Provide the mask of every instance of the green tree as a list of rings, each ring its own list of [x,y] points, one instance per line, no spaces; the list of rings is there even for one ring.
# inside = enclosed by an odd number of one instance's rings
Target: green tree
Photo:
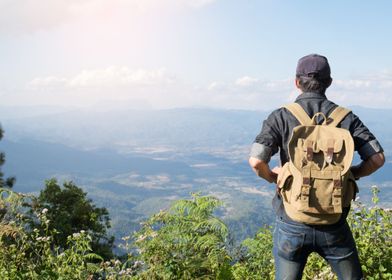
[[[244,279],[255,280],[263,280],[274,279],[274,265],[272,251],[272,232],[270,227],[262,227],[259,231],[254,238],[248,238],[243,241],[241,245],[244,250],[243,255],[239,260],[233,267],[234,278],[240,280]]]
[[[113,256],[112,252],[114,237],[107,234],[107,229],[110,228],[110,219],[109,214],[106,208],[100,208],[95,206],[90,199],[86,197],[86,193],[72,182],[65,182],[62,188],[55,179],[47,180],[45,187],[40,193],[37,199],[37,207],[48,210],[45,211],[47,216],[50,221],[49,230],[55,230],[54,241],[54,245],[59,246],[62,248],[67,248],[67,237],[82,230],[88,232],[92,239],[91,244],[93,252],[108,260]]]
[[[222,203],[215,198],[207,196],[202,196],[195,194],[192,200],[180,200],[174,203],[168,210],[157,213],[144,223],[140,231],[135,234],[136,239],[135,244],[140,253],[139,259],[145,264],[145,270],[139,275],[139,279],[232,279],[231,275],[230,258],[226,249],[226,239],[228,234],[228,230],[225,224],[219,219],[213,215],[213,211]]]
[[[392,279],[392,213],[391,209],[385,209],[377,205],[379,200],[378,196],[379,190],[376,186],[372,186],[372,192],[373,196],[372,199],[373,205],[370,207],[366,207],[359,202],[355,202],[353,211],[349,219],[349,223],[352,229],[354,237],[356,240],[359,256],[364,274],[365,278],[370,280],[379,279]]]
[[[4,178],[4,175],[2,171],[1,172],[1,167],[5,162],[5,154],[2,152],[0,152],[0,188],[9,187],[7,188],[12,188],[13,184],[14,186],[15,178],[13,177]],[[0,124],[0,140],[2,139],[4,131],[3,132],[2,128]]]
[[[31,203],[35,200],[34,196],[14,192],[8,188],[4,188],[0,190],[0,204],[7,208],[7,215],[0,223],[0,279],[8,280],[21,279],[30,279],[34,280],[43,279],[64,279],[71,280],[88,279],[99,270],[99,266],[94,262],[103,260],[99,256],[93,253],[90,245],[91,239],[87,232],[83,231],[74,234],[68,237],[68,248],[66,249],[54,246],[52,242],[55,232],[49,230],[50,221],[47,216],[47,210],[26,212],[26,208],[31,207]],[[37,227],[31,227],[31,219],[35,219]]]

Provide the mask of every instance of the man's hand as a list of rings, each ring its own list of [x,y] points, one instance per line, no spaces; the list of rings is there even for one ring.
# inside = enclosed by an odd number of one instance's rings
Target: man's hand
[[[276,174],[277,174],[278,177],[281,172],[282,170],[282,167],[279,166],[275,166],[271,171]]]
[[[385,162],[385,158],[383,153],[381,152],[373,155],[364,161],[362,161],[359,165],[353,166],[352,165],[351,170],[355,178],[358,179],[361,177],[364,177],[369,175],[373,173],[378,169],[383,166]]]
[[[249,163],[255,173],[260,177],[261,177],[266,180],[270,183],[276,183],[277,179],[277,175],[280,171],[275,172],[270,169],[269,165],[265,161],[252,157],[249,158]]]

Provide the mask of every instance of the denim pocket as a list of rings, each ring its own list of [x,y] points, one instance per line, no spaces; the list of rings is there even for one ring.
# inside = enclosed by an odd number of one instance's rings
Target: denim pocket
[[[303,247],[305,235],[304,233],[296,232],[288,232],[280,228],[279,227],[278,234],[278,255],[283,258],[287,260],[293,261],[301,259],[301,252]]]
[[[325,253],[327,258],[333,259],[337,259],[344,258],[352,254],[355,250],[355,242],[352,236],[351,230],[347,224],[344,224],[343,226],[337,229],[329,231],[324,231],[324,235],[327,248]]]

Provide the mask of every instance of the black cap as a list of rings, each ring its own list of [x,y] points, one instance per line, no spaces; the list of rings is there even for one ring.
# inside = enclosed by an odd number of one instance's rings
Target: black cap
[[[318,80],[322,80],[331,79],[330,75],[331,73],[329,64],[327,58],[323,56],[316,54],[310,54],[299,59],[296,70],[296,75],[298,76],[313,77],[317,79]]]

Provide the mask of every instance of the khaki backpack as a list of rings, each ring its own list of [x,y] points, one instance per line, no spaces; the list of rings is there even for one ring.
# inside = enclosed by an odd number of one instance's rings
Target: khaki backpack
[[[311,119],[299,104],[294,103],[285,106],[299,121],[300,125],[294,128],[288,146],[288,151],[290,159],[282,168],[277,180],[278,188],[282,197],[286,213],[292,220],[308,224],[334,224],[340,219],[342,212],[342,207],[348,207],[357,192],[357,186],[354,178],[350,170],[354,152],[354,143],[351,135],[348,130],[336,127],[350,111],[339,106],[327,117],[321,112],[315,114]],[[316,124],[317,116],[323,116],[323,124]]]

